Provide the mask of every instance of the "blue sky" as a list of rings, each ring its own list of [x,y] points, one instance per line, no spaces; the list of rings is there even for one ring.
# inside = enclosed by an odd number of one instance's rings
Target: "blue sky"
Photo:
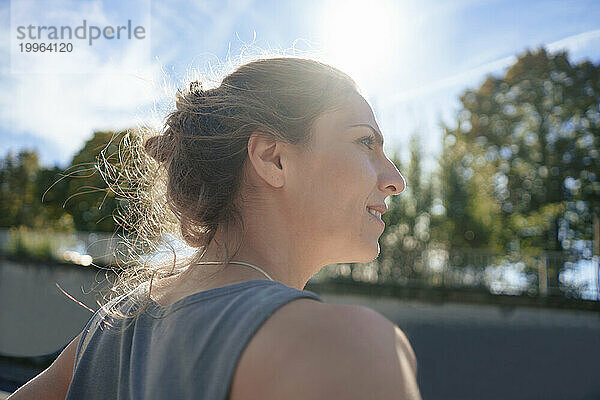
[[[340,68],[356,80],[371,104],[386,140],[386,152],[397,151],[406,159],[408,139],[413,132],[419,132],[428,159],[427,166],[432,167],[441,147],[440,121],[451,122],[458,106],[458,96],[467,88],[479,85],[488,74],[501,74],[523,51],[544,45],[551,51],[566,49],[575,62],[585,59],[600,63],[600,1],[394,1],[390,0],[370,1],[272,1],[242,0],[232,1],[177,1],[161,2],[148,0],[120,1],[17,0],[0,4],[0,144],[3,155],[9,149],[36,148],[45,164],[65,165],[96,129],[120,129],[145,124],[158,125],[171,106],[173,90],[188,80],[195,69],[203,73],[211,67],[226,72],[228,59],[235,63],[242,52],[248,57],[270,51],[282,54],[314,57]],[[145,25],[148,38],[141,44],[105,42],[83,49],[78,59],[39,57],[27,72],[11,70],[11,36],[16,34],[15,25],[24,14],[33,23],[73,24],[84,18],[98,24],[115,24],[132,19]],[[126,53],[116,53],[113,45]]]

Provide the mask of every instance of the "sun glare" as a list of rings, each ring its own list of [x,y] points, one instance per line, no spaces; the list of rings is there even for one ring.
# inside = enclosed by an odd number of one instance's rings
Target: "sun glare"
[[[398,20],[395,6],[387,0],[376,0],[369,2],[353,0],[349,1],[332,1],[327,3],[321,19],[325,55],[330,63],[338,67],[358,81],[366,81],[380,70],[383,63],[399,51],[398,47],[405,38],[403,24]]]

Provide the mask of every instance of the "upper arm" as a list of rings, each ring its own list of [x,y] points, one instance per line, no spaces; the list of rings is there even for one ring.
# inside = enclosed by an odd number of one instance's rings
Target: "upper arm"
[[[49,367],[17,390],[9,398],[14,400],[21,399],[65,399],[72,378],[76,351],[81,335],[81,333],[71,341]]]
[[[255,394],[263,399],[318,400],[335,398],[349,400],[370,398],[385,399],[421,399],[416,379],[417,367],[415,354],[405,334],[394,324],[378,313],[368,308],[356,306],[329,305],[304,316],[281,318],[278,328],[272,330],[277,335],[264,335],[264,345],[258,347],[263,353],[261,365],[256,365],[258,373],[252,373],[252,387],[258,388]]]
[[[400,328],[377,312],[365,307],[354,306],[343,309],[340,313],[339,319],[332,322],[328,332],[322,333],[323,339],[318,341],[305,368],[312,364],[312,379],[319,384],[313,387],[315,399],[337,398],[344,399],[405,399],[416,400],[421,398],[417,383],[417,363],[415,354],[406,336]]]
[[[79,333],[65,348],[57,358],[51,365],[48,369],[51,369],[56,377],[62,381],[67,382],[67,388],[70,384],[74,370],[74,365],[76,352],[82,333]]]

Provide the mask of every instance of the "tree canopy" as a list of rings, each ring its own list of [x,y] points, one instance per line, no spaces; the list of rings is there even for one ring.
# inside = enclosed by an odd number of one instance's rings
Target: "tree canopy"
[[[116,227],[113,215],[119,203],[114,194],[106,185],[96,165],[100,157],[116,154],[118,143],[125,132],[97,131],[74,156],[69,167],[64,170],[55,166],[47,168],[39,165],[37,153],[31,150],[22,150],[16,155],[9,151],[0,161],[0,207],[3,211],[0,215],[0,227],[23,226],[34,228],[52,228],[58,230],[68,230],[114,232]]]

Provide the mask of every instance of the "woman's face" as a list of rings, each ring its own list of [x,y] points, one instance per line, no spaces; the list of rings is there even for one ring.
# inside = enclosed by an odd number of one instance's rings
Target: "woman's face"
[[[369,262],[379,255],[378,239],[384,230],[384,222],[367,211],[368,206],[385,207],[385,199],[389,196],[401,193],[405,187],[404,178],[383,152],[383,146],[376,132],[380,131],[370,106],[362,96],[356,95],[348,99],[348,105],[339,110],[323,114],[315,122],[311,146],[307,149],[295,155],[293,172],[289,178],[292,190],[289,204],[293,204],[297,225],[312,243],[311,248],[329,258],[326,263],[355,262]]]

